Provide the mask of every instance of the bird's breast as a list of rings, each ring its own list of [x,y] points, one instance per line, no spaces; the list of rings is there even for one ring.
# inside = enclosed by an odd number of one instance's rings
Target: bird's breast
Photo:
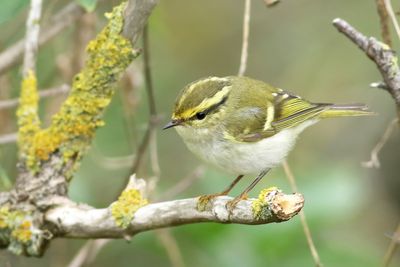
[[[198,129],[193,127],[179,126],[175,128],[181,136],[188,147],[191,151],[205,161],[210,163],[227,172],[235,174],[249,174],[258,173],[264,170],[275,166],[281,163],[293,146],[298,135],[301,131],[317,121],[311,121],[293,128],[286,129],[270,137],[261,140],[257,142],[237,142],[223,138],[223,130]]]

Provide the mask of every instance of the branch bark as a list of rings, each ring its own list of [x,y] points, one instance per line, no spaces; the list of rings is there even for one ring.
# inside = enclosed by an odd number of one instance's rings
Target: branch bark
[[[229,223],[246,224],[253,225],[287,221],[298,213],[302,208],[304,204],[304,199],[302,195],[297,193],[289,195],[284,194],[278,190],[272,190],[265,194],[263,210],[259,213],[255,213],[253,208],[255,201],[259,201],[259,199],[251,199],[239,202],[230,215],[225,206],[228,201],[232,199],[231,197],[222,196],[217,198],[208,205],[205,211],[201,211],[197,210],[197,206],[198,198],[193,198],[169,201],[149,204],[137,210],[133,218],[128,227],[124,229],[116,225],[109,208],[103,209],[96,209],[83,205],[72,203],[59,206],[48,211],[45,216],[45,221],[56,227],[56,236],[75,238],[123,238],[134,235],[141,232],[161,228],[193,223],[206,222]],[[256,214],[263,214],[259,216]]]
[[[23,70],[23,76],[26,77],[29,71],[35,71],[36,60],[36,56],[38,48],[38,41],[40,28],[40,24],[42,4],[42,0],[31,0],[31,5],[26,25],[26,35],[25,48]]]
[[[122,34],[124,36],[131,41],[132,44],[134,44],[140,35],[144,28],[147,22],[147,19],[154,8],[158,4],[159,0],[149,0],[145,1],[139,0],[129,0],[124,16],[125,20],[124,27]]]
[[[390,47],[385,44],[380,42],[373,37],[367,37],[358,31],[348,23],[340,18],[336,18],[333,22],[333,25],[342,33],[361,49],[372,61],[374,61],[382,76],[385,85],[380,87],[381,88],[389,92],[394,100],[397,108],[397,114],[400,119],[400,71],[398,65],[398,59],[394,51],[390,49]]]

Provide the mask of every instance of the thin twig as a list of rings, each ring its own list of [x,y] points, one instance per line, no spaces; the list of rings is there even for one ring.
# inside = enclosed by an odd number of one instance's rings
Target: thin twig
[[[304,232],[307,240],[308,245],[315,264],[315,266],[320,267],[323,265],[322,264],[318,253],[312,238],[311,232],[308,225],[304,211],[302,211],[299,213]],[[298,190],[294,175],[293,174],[287,161],[286,159],[282,164],[284,169],[284,171],[289,181],[291,187],[294,192],[298,192]]]
[[[390,30],[389,26],[388,13],[385,4],[385,0],[376,0],[377,9],[379,17],[380,17],[381,33],[382,38],[385,43],[391,47],[392,47],[392,43],[390,35]]]
[[[96,240],[91,240],[86,242],[85,244],[78,252],[67,266],[70,267],[80,267],[91,263],[95,258],[102,248],[107,244],[113,240],[107,239],[98,239]]]
[[[143,42],[144,74],[146,87],[148,98],[149,111],[150,115],[149,130],[149,146],[150,162],[153,175],[152,188],[149,190],[154,190],[160,178],[161,173],[159,164],[157,146],[157,136],[155,130],[151,121],[157,118],[157,112],[153,86],[150,58],[150,48],[148,32],[148,25],[146,25],[143,31]],[[175,267],[183,267],[185,266],[181,252],[177,241],[169,229],[161,229],[156,232],[156,234],[166,251],[171,264]]]
[[[36,56],[38,48],[38,43],[40,27],[41,10],[42,6],[42,0],[31,0],[31,3],[28,17],[26,25],[25,46],[24,58],[23,65],[23,76],[26,77],[30,71],[35,71],[36,60]]]
[[[271,7],[276,5],[276,4],[280,3],[280,0],[264,0],[265,3],[267,7]]]
[[[170,199],[178,195],[182,192],[189,188],[195,181],[202,177],[205,171],[205,167],[203,166],[199,166],[193,170],[191,173],[179,181],[179,182],[169,189],[161,194],[159,197],[157,197],[156,201],[161,201],[165,200]]]
[[[105,243],[103,243],[104,238],[99,240],[92,240],[85,243],[74,257],[68,267],[80,267],[90,262],[90,257],[94,259],[98,252],[99,253],[102,247],[104,247]],[[203,176],[204,172],[204,166],[199,166],[192,172],[173,187],[169,190],[165,192],[159,197],[156,198],[155,201],[162,201],[176,196],[180,193],[188,188],[196,180]],[[178,255],[179,251],[178,248],[171,248],[169,245],[166,249],[169,255],[172,265],[178,267],[183,266],[183,256]],[[175,240],[169,240],[170,237],[166,237],[162,236],[164,237],[159,237],[162,243],[168,243],[172,243],[171,242],[176,244]],[[97,246],[96,243],[99,242],[104,246]],[[161,235],[165,235],[164,231]],[[107,240],[111,241],[110,239]]]
[[[169,229],[161,229],[156,231],[157,236],[160,242],[166,249],[169,258],[171,262],[171,266],[176,267],[183,267],[185,266],[182,255],[176,240]]]
[[[39,92],[39,96],[42,98],[50,97],[56,95],[66,93],[70,90],[70,86],[65,84],[62,85],[58,87],[46,89]],[[12,143],[15,143],[17,140],[17,133],[10,133],[12,134],[8,134],[2,135],[0,137],[0,145]],[[0,101],[0,110],[14,107],[18,105],[19,101],[18,99],[12,99],[8,100]]]
[[[384,1],[386,8],[387,11],[391,19],[395,29],[398,38],[400,41],[400,28],[398,23],[397,20],[395,13],[394,13],[392,5],[390,0],[384,0]]]
[[[139,143],[136,137],[135,132],[135,126],[132,122],[134,117],[133,114],[135,114],[141,99],[138,89],[143,88],[144,80],[142,68],[139,64],[131,64],[127,69],[123,77],[122,81],[123,85],[121,89],[118,94],[120,98],[123,105],[123,109],[124,129],[126,133],[128,143],[131,150],[133,151],[138,144]],[[129,163],[132,164],[133,160]]]
[[[146,25],[143,30],[143,54],[144,68],[144,72],[146,88],[148,96],[148,102],[150,115],[154,117],[157,116],[156,106],[155,102],[154,93],[150,63],[150,50],[148,32],[148,25]]]
[[[154,94],[152,75],[151,71],[150,54],[150,48],[148,32],[148,25],[146,25],[143,32],[144,64],[144,71],[145,81],[148,98],[149,111],[150,115],[150,120],[153,120],[157,118],[157,112],[155,99]],[[160,178],[161,173],[159,163],[157,147],[157,135],[154,127],[150,127],[152,122],[149,122],[149,134],[150,132],[149,141],[149,153],[152,172],[155,179],[153,182],[154,188]]]
[[[148,96],[148,103],[150,116],[148,126],[145,134],[142,141],[139,146],[135,155],[135,158],[130,174],[137,172],[140,167],[143,160],[144,155],[150,144],[150,149],[156,152],[156,138],[154,130],[157,124],[157,114],[155,101],[154,96],[150,65],[149,41],[148,38],[148,26],[146,25],[143,30],[143,48],[144,68],[146,88]],[[157,156],[151,154],[153,171],[155,176],[159,178],[159,167],[158,160]],[[78,253],[79,255],[81,250],[86,250],[89,245],[85,244]],[[98,250],[93,253],[98,253]],[[100,249],[103,247],[99,247],[99,251]]]
[[[394,118],[388,125],[384,133],[378,143],[375,145],[370,154],[371,156],[370,160],[365,162],[362,162],[362,166],[368,168],[379,168],[380,164],[379,157],[378,158],[379,153],[386,143],[392,134],[395,128],[398,124],[398,118]]]
[[[140,167],[145,153],[149,144],[150,140],[151,132],[150,128],[154,128],[155,126],[153,123],[152,125],[150,121],[149,124],[144,135],[140,144],[135,154],[135,158],[131,168],[129,172],[129,174],[136,173]]]
[[[158,155],[158,153],[157,138],[156,131],[152,131],[152,135],[150,138],[150,147],[149,151],[150,156],[151,168],[154,176],[159,177],[161,177],[161,173]]]
[[[103,247],[111,241],[111,239],[98,239],[96,240],[91,240],[86,242],[75,255],[73,259],[67,267],[80,267],[90,263],[94,260]],[[124,190],[134,189],[138,190],[143,198],[146,198],[146,191],[147,183],[142,179],[137,179],[135,175],[131,175],[127,184],[124,189]],[[127,235],[123,235],[124,238]]]
[[[17,139],[17,133],[13,133],[9,134],[5,134],[0,136],[0,145],[12,143],[15,143]]]
[[[238,76],[243,76],[246,71],[247,66],[248,54],[249,33],[250,29],[250,18],[251,4],[251,0],[245,0],[244,14],[243,17],[243,33],[242,48],[241,53],[240,64],[238,74]]]
[[[382,76],[383,81],[386,85],[383,89],[390,93],[396,104],[397,111],[397,115],[400,119],[400,70],[398,64],[398,59],[396,53],[386,45],[378,41],[374,38],[365,36],[347,22],[339,18],[333,19],[333,25],[342,33],[360,48],[370,59],[374,61]],[[390,16],[390,12],[388,9],[389,14]]]
[[[136,155],[132,154],[123,156],[113,156],[111,157],[103,154],[95,143],[92,146],[92,148],[94,153],[90,153],[89,155],[93,160],[95,163],[96,161],[99,166],[101,166],[106,169],[119,169],[129,167]]]
[[[399,223],[396,230],[391,239],[391,241],[385,254],[383,261],[383,267],[388,267],[390,263],[395,251],[399,245],[400,239],[400,223]]]
[[[147,129],[141,143],[140,144],[137,151],[134,163],[129,173],[136,173],[140,167],[145,153],[150,143],[152,134],[158,124],[158,121],[156,107],[154,96],[153,84],[152,81],[150,67],[150,56],[148,42],[148,33],[147,26],[145,26],[143,32],[143,50],[144,68],[146,89],[148,97],[148,103],[150,116]]]
[[[45,98],[61,94],[65,94],[70,91],[70,86],[66,84],[63,84],[63,85],[56,87],[42,90],[38,93],[40,98]],[[14,98],[16,99],[2,100],[0,102],[0,110],[5,109],[12,108],[17,106],[19,102],[18,98]]]
[[[44,28],[41,32],[38,43],[39,47],[46,43],[52,39],[56,36],[65,28],[82,15],[85,11],[79,5],[75,3],[71,3],[64,8],[59,12],[53,16],[48,24],[50,25]],[[11,46],[1,53],[0,54],[0,74],[2,74],[20,62],[24,51],[25,43],[25,39],[22,39]]]

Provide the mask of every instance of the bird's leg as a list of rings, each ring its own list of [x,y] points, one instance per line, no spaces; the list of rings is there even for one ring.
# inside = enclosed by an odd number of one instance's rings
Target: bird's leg
[[[230,214],[239,201],[247,199],[248,195],[248,194],[263,177],[268,173],[270,169],[265,169],[267,170],[262,171],[254,180],[240,195],[236,197],[232,200],[227,202],[226,207]]]
[[[240,176],[236,177],[234,181],[224,190],[218,193],[206,195],[203,195],[199,197],[197,208],[200,211],[204,211],[206,206],[210,200],[214,199],[216,197],[226,195],[230,192],[237,183],[242,179],[244,175],[238,175]]]

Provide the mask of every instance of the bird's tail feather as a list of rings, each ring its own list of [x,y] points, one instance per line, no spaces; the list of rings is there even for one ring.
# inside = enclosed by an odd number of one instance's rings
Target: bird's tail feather
[[[376,113],[369,110],[369,108],[364,104],[331,104],[326,106],[328,107],[323,111],[322,111],[318,118],[332,118],[336,117],[355,116],[367,116],[376,115]]]

